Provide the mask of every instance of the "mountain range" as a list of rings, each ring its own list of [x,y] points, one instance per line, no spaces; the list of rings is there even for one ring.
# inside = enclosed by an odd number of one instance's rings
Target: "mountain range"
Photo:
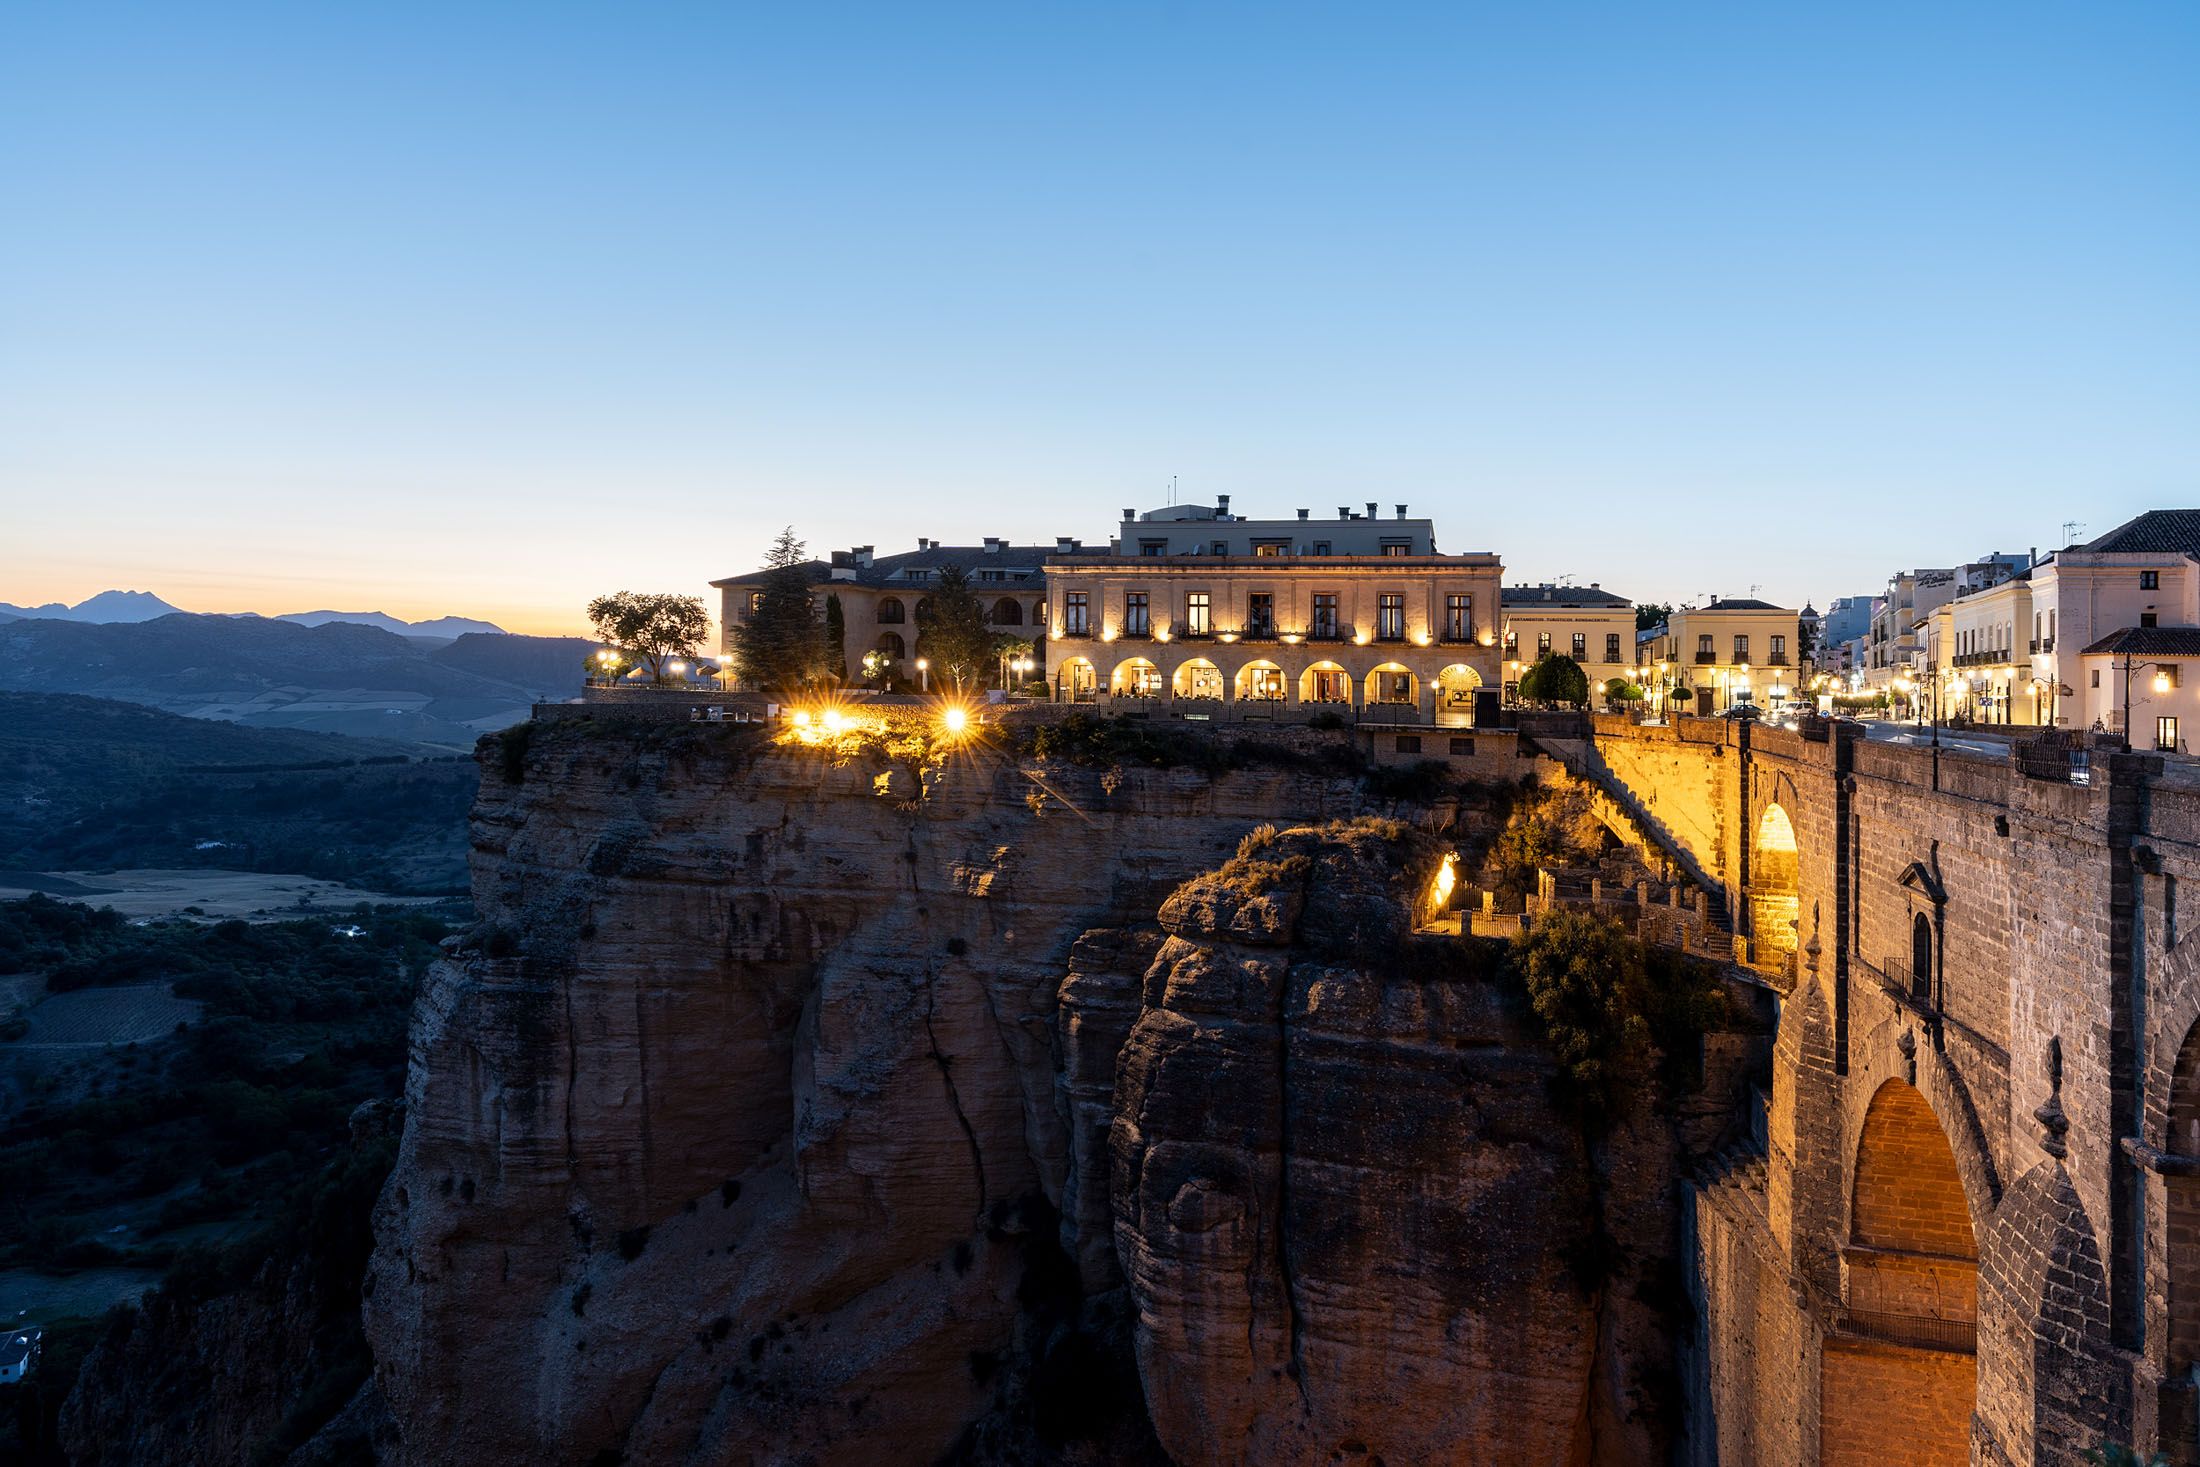
[[[141,621],[89,622],[38,616],[0,622],[0,689],[103,697],[255,727],[340,733],[450,750],[468,750],[479,736],[525,719],[533,702],[563,699],[577,693],[595,643],[579,638],[549,638],[477,632],[446,640],[407,635],[339,620],[311,626],[281,619],[172,613]]]
[[[57,601],[29,607],[0,602],[0,623],[30,619],[104,625],[140,623],[171,615],[188,614],[153,593],[134,590],[106,590],[72,606]],[[347,612],[327,609],[283,614],[270,619],[311,627],[335,623],[361,625],[404,636],[448,641],[470,634],[503,634],[503,629],[489,622],[449,615],[419,622],[408,622],[380,611]],[[233,613],[239,618],[260,619],[258,613]]]

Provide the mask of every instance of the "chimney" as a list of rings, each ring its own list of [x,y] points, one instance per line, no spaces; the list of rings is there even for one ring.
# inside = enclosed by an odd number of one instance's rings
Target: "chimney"
[[[984,550],[986,554],[993,555],[999,554],[1003,547],[1004,541],[998,537],[984,537]]]
[[[1404,520],[1407,516],[1408,505],[1404,503],[1398,503],[1395,507],[1397,520]]]
[[[934,542],[925,537],[919,537],[918,544],[919,551],[925,551],[930,550],[933,546]]]
[[[1339,521],[1349,520],[1351,517],[1351,512],[1349,506],[1339,505],[1337,513]]]
[[[1216,498],[1217,502],[1217,512],[1219,517],[1228,518],[1229,508],[1231,500],[1231,496],[1227,494],[1218,494]]]
[[[1310,512],[1307,508],[1299,508],[1297,511],[1297,517],[1300,522],[1304,522],[1308,521]]]
[[[1134,508],[1126,507],[1122,509],[1122,520],[1126,522],[1132,521],[1135,516]]]
[[[1063,555],[1072,553],[1075,542],[1070,537],[1057,535],[1055,543],[1055,553]]]
[[[863,568],[870,568],[873,562],[875,546],[871,545],[855,546],[851,553],[856,564]]]
[[[1377,502],[1366,502],[1366,518],[1373,519],[1378,516],[1378,506]]]

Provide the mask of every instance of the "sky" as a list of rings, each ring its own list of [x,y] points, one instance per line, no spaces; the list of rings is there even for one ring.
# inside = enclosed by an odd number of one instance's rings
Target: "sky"
[[[147,5],[0,0],[0,599],[25,604],[135,587],[201,611],[341,609],[486,617],[519,632],[580,630],[589,597],[613,589],[696,591],[753,565],[783,525],[821,552],[860,543],[1103,540],[1123,509],[1228,494],[1245,515],[1402,501],[1435,518],[1440,548],[1501,553],[1511,581],[1569,577],[1651,601],[1755,593],[1788,603],[1877,591],[1892,571],[2100,533],[2142,509],[2200,503],[2200,7],[2191,4],[1493,5],[1048,3]]]

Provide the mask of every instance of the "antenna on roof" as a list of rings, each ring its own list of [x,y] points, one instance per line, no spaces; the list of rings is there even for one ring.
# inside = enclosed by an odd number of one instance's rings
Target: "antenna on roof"
[[[2081,531],[2086,527],[2082,522],[2066,521],[2061,525],[2064,534],[2063,548],[2068,548],[2075,543],[2077,532]]]
[[[1761,588],[1761,583],[1752,583],[1749,588],[1749,595],[1752,599],[1756,598]]]
[[[1178,479],[1177,475],[1172,475],[1169,486],[1167,502],[1171,507],[1177,504],[1177,489]]]

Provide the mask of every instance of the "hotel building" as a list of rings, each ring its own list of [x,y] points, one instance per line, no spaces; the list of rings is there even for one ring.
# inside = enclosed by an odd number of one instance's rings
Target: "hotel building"
[[[1167,704],[1180,713],[1299,719],[1326,712],[1372,721],[1465,725],[1494,714],[1500,673],[1501,561],[1495,554],[1440,554],[1430,520],[1408,518],[1403,504],[1389,520],[1340,505],[1336,517],[1256,520],[1233,515],[1226,496],[1212,506],[1177,506],[1125,515],[1107,553],[1057,553],[1046,560],[1048,670],[1057,700],[1133,709]]]

